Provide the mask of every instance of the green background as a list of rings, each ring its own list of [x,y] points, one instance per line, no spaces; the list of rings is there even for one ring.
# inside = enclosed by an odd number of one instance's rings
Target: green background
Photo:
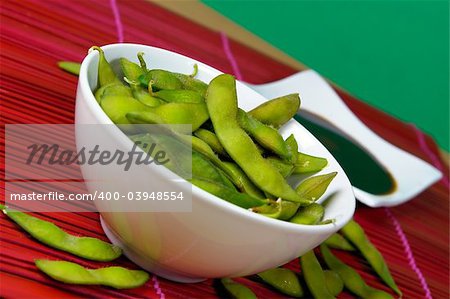
[[[421,129],[434,137],[442,148],[449,150],[449,1],[202,1],[206,4],[242,26],[333,81],[361,99],[391,114],[404,121],[414,123]]]

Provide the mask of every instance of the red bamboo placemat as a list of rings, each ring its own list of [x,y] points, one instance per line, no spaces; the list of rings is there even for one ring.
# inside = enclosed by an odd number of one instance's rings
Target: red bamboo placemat
[[[56,61],[61,60],[81,61],[90,46],[107,44],[119,41],[152,45],[185,54],[252,83],[262,83],[280,79],[296,71],[228,38],[223,34],[207,29],[150,3],[141,0],[65,1],[9,1],[1,0],[0,90],[2,105],[2,140],[1,165],[4,173],[4,124],[23,123],[73,123],[74,103],[77,79],[57,68]],[[382,252],[405,298],[449,298],[449,206],[448,171],[440,161],[436,143],[412,125],[404,123],[377,110],[343,92],[338,91],[350,108],[372,129],[387,140],[444,170],[445,178],[406,204],[399,207],[374,209],[359,206],[355,217],[362,225],[373,242]],[[71,286],[56,282],[38,272],[33,264],[33,259],[47,257],[74,261],[87,266],[98,267],[98,263],[94,264],[65,253],[48,248],[33,240],[2,215],[0,219],[0,295],[7,298],[74,297],[105,298],[214,298],[218,296],[213,280],[195,284],[178,284],[155,276],[144,286],[133,290],[119,291],[104,287]],[[106,239],[99,224],[98,214],[92,213],[35,213],[39,217],[50,220],[69,232]],[[371,285],[389,291],[379,280],[360,256],[339,253],[340,257],[356,268]],[[240,279],[244,283],[250,286],[260,298],[283,297],[256,282]],[[111,264],[135,268],[133,264],[123,257]],[[286,266],[299,271],[298,261],[294,260]],[[344,293],[341,298],[352,298],[350,294]]]

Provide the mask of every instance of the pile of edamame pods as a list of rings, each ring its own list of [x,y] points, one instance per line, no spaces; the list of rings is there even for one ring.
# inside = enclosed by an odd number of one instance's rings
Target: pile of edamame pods
[[[138,64],[124,58],[120,58],[121,75],[116,75],[100,47],[91,48],[99,52],[98,77],[98,87],[94,94],[96,99],[104,111],[115,124],[190,124],[192,129],[174,132],[181,143],[186,140],[192,147],[192,174],[191,183],[217,196],[238,206],[269,217],[300,224],[307,224],[311,225],[329,223],[331,219],[323,221],[324,207],[316,201],[325,193],[336,172],[310,177],[300,183],[295,190],[285,180],[292,174],[317,172],[327,165],[326,159],[312,156],[299,152],[297,142],[293,134],[284,140],[277,130],[293,117],[299,109],[300,99],[298,94],[292,94],[274,99],[263,104],[248,112],[238,108],[235,77],[227,74],[219,75],[208,84],[196,79],[197,68],[195,65],[193,74],[182,74],[160,69],[148,69],[142,53],[137,53]],[[156,134],[140,133],[129,137],[138,144],[157,144],[163,137]],[[167,165],[167,167],[178,173],[177,165]],[[180,151],[172,153],[179,160]],[[166,149],[166,153],[171,157],[170,149]],[[119,79],[122,74],[124,80]]]
[[[272,100],[247,113],[237,108],[237,102],[234,79],[228,75],[222,75],[214,79],[209,86],[190,75],[179,74],[161,70],[147,70],[142,54],[138,54],[140,66],[122,58],[121,65],[128,86],[116,77],[99,47],[93,47],[100,52],[99,71],[99,87],[94,94],[101,106],[116,124],[147,123],[192,123],[192,132],[175,132],[181,140],[189,138],[192,143],[192,160],[201,167],[193,170],[192,183],[216,195],[237,205],[268,216],[301,224],[318,224],[323,222],[323,207],[315,202],[325,191],[336,173],[312,177],[305,180],[293,191],[283,179],[294,173],[310,173],[323,169],[327,163],[325,159],[298,153],[297,143],[293,135],[283,141],[276,130],[291,118],[299,107],[298,95],[290,95]],[[300,257],[301,272],[297,273],[287,268],[270,269],[248,278],[265,284],[281,293],[291,297],[335,298],[344,288],[361,298],[393,298],[389,293],[370,287],[358,273],[335,256],[330,248],[358,253],[364,258],[384,283],[401,296],[401,292],[393,279],[381,254],[369,240],[360,226],[353,219],[338,233],[334,234],[317,248]],[[112,261],[121,256],[122,251],[119,247],[95,238],[71,235],[52,223],[0,205],[0,210],[32,237],[48,246],[93,261]],[[135,288],[143,285],[150,279],[147,272],[139,270],[131,270],[116,266],[94,269],[87,269],[73,262],[35,259],[36,267],[52,278],[65,283],[85,285],[102,285],[119,289]],[[233,298],[257,298],[252,290],[243,284],[229,278],[223,278],[219,289],[225,290]],[[79,63],[63,62],[58,66],[74,74],[79,73]],[[131,135],[132,140],[144,140],[154,137],[147,134]],[[265,169],[272,175],[259,177],[256,169]],[[233,141],[246,145],[244,149],[236,145]],[[188,107],[188,113],[173,113],[183,111]],[[271,184],[272,180],[281,185]],[[249,166],[245,161],[253,161]],[[249,156],[248,151],[257,158]]]

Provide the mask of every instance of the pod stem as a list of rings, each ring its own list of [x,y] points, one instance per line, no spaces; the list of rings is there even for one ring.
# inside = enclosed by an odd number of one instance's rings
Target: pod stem
[[[144,56],[144,52],[138,52],[137,55],[141,67],[144,72],[147,72],[147,66],[145,61],[143,57]]]
[[[196,77],[197,73],[198,75],[198,65],[196,64],[194,64],[193,67],[194,68],[193,73],[188,76],[192,78]]]
[[[148,84],[148,91],[150,95],[155,96],[153,91],[152,86],[154,83],[153,79],[152,81],[151,79]]]

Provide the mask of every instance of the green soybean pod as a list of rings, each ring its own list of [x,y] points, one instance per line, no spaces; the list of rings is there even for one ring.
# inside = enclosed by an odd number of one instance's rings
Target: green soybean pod
[[[120,96],[131,97],[133,96],[132,92],[130,88],[120,83],[120,84],[116,83],[113,83],[102,86],[95,91],[94,95],[96,99],[99,104],[101,103],[102,99],[108,96]]]
[[[241,284],[236,282],[229,278],[222,278],[220,281],[223,286],[228,293],[235,299],[255,299],[257,298],[255,294],[247,287]]]
[[[335,298],[329,291],[326,287],[325,275],[317,258],[312,250],[303,255],[300,259],[301,263],[301,267],[304,278],[307,285],[314,298],[321,299]]]
[[[236,117],[238,112],[235,80],[231,75],[223,74],[213,79],[208,88],[206,98],[207,107],[217,136],[225,149],[230,156],[256,185],[264,191],[287,200],[303,203],[310,203],[301,198],[289,185],[278,171],[267,161],[261,156],[252,140],[239,125]]]
[[[182,84],[182,88],[186,90],[192,90],[198,92],[201,96],[205,97],[208,86],[207,84],[200,80],[193,78],[195,76],[189,75],[187,75],[179,73],[173,73],[180,81]],[[192,75],[195,75],[196,73],[194,69],[195,74]]]
[[[238,165],[232,162],[222,162],[222,167],[225,172],[229,175],[231,179],[239,190],[251,196],[262,199],[265,198],[264,195],[259,188],[255,185],[253,183]]]
[[[257,276],[263,280],[266,283],[286,295],[299,298],[303,296],[304,292],[297,276],[292,270],[285,268],[277,268],[273,269],[270,269],[263,272],[257,274]]]
[[[304,199],[312,202],[317,200],[324,194],[328,187],[331,182],[337,174],[337,172],[332,172],[332,173],[311,177],[305,180],[300,183],[296,190],[300,197]]]
[[[265,124],[273,127],[278,128],[290,120],[297,112],[300,106],[300,98],[298,94],[290,94],[284,96],[273,99],[264,103],[259,106],[248,112],[248,114],[261,122]]]
[[[140,65],[136,64],[125,58],[120,58],[120,66],[123,73],[126,78],[131,81],[137,81],[140,76],[144,74],[144,70],[142,69]]]
[[[335,271],[331,270],[324,270],[324,271],[326,286],[329,291],[333,296],[337,296],[343,291],[344,285],[343,281],[342,280],[339,275]]]
[[[184,88],[181,82],[172,72],[165,70],[157,69],[153,69],[142,75],[138,79],[141,84],[145,87],[149,86],[150,81],[153,81],[152,88],[155,90],[175,90]]]
[[[163,100],[166,102],[189,103],[204,103],[204,98],[198,92],[190,90],[159,90],[161,91],[154,92],[153,95],[154,96]]]
[[[80,71],[81,65],[80,63],[68,61],[60,61],[57,63],[59,67],[65,71],[78,76]]]
[[[326,244],[329,247],[337,249],[339,249],[347,251],[354,251],[355,249],[343,236],[337,233],[334,233],[327,239],[322,243]]]
[[[321,205],[317,203],[311,203],[310,205],[304,206],[299,208],[299,209],[294,216],[290,219],[289,220],[290,222],[298,224],[313,225],[319,224],[320,222],[323,218],[325,211],[324,207]]]
[[[99,52],[98,73],[98,84],[100,87],[106,85],[113,83],[122,84],[122,83],[117,77],[115,73],[107,60],[106,61],[105,55],[103,51],[100,47],[96,46],[93,46],[89,51],[93,50],[97,50]]]
[[[190,132],[185,133],[191,133],[199,128],[209,117],[208,112],[204,103],[200,104],[192,103],[168,103],[155,107],[147,107],[141,111],[137,110],[132,110],[127,115],[128,120],[132,123],[140,124],[151,123],[176,124],[191,124],[191,129],[184,128]]]
[[[291,134],[286,140],[285,142],[287,146],[289,152],[289,156],[290,156],[289,160],[291,163],[295,163],[298,159],[298,144],[293,134]]]
[[[108,116],[115,124],[131,124],[126,115],[131,112],[137,111],[140,113],[144,113],[144,111],[151,109],[151,108],[141,103],[137,100],[132,97],[128,96],[111,96],[113,95],[102,98],[100,104],[103,110]]]
[[[42,243],[54,248],[88,259],[96,261],[110,261],[119,257],[122,252],[121,248],[112,244],[108,243],[96,238],[88,237],[80,237],[68,234],[53,223],[37,218],[25,213],[9,209],[0,204],[0,208],[6,216],[12,220],[34,238]]]
[[[283,220],[288,220],[292,218],[297,212],[300,206],[301,205],[297,203],[284,200],[284,201],[281,202],[281,211],[280,215],[278,219]]]
[[[281,215],[282,211],[281,209],[282,207],[282,201],[280,200],[274,201],[276,200],[267,200],[263,205],[257,206],[250,209],[253,212],[270,218],[279,219]]]
[[[294,166],[291,164],[277,157],[270,156],[265,159],[268,161],[278,170],[283,177],[289,177],[292,173]]]
[[[237,206],[247,209],[257,207],[265,204],[268,200],[259,199],[251,196],[244,193],[241,193],[226,186],[216,181],[212,181],[211,179],[203,178],[192,177],[190,180],[191,183],[204,190],[216,196]]]
[[[297,160],[294,164],[295,166],[293,170],[294,175],[295,174],[305,173],[316,172],[322,170],[326,165],[327,167],[328,161],[324,158],[323,158],[312,156],[302,153],[299,152],[297,155]]]
[[[393,298],[391,295],[385,292],[371,287],[367,285],[360,275],[352,268],[345,264],[332,254],[332,253],[326,245],[322,244],[320,247],[323,259],[325,260],[325,262],[330,269],[338,273],[344,283],[344,286],[350,291],[356,295],[361,298],[371,298],[388,299]]]
[[[205,142],[211,147],[213,151],[222,156],[227,157],[228,157],[228,155],[217,137],[214,133],[210,131],[205,129],[199,128],[194,133],[195,136],[201,139]]]
[[[363,229],[358,223],[351,219],[341,230],[342,234],[349,240],[353,243],[353,244],[362,254],[375,271],[384,282],[392,289],[398,294],[401,295],[402,293],[396,284],[383,257],[376,247],[372,244],[365,234]]]
[[[242,109],[238,109],[237,119],[240,126],[259,144],[264,148],[274,153],[287,160],[289,160],[292,158],[292,154],[290,152],[286,143],[276,129],[273,128],[262,123],[250,116],[244,111]]]
[[[64,261],[38,260],[40,259],[34,261],[37,268],[55,280],[70,284],[89,285],[102,285],[112,287],[118,289],[128,289],[140,287],[147,282],[149,278],[149,274],[140,270],[131,270],[121,267],[108,267],[96,269],[87,269],[80,265],[75,263]]]

